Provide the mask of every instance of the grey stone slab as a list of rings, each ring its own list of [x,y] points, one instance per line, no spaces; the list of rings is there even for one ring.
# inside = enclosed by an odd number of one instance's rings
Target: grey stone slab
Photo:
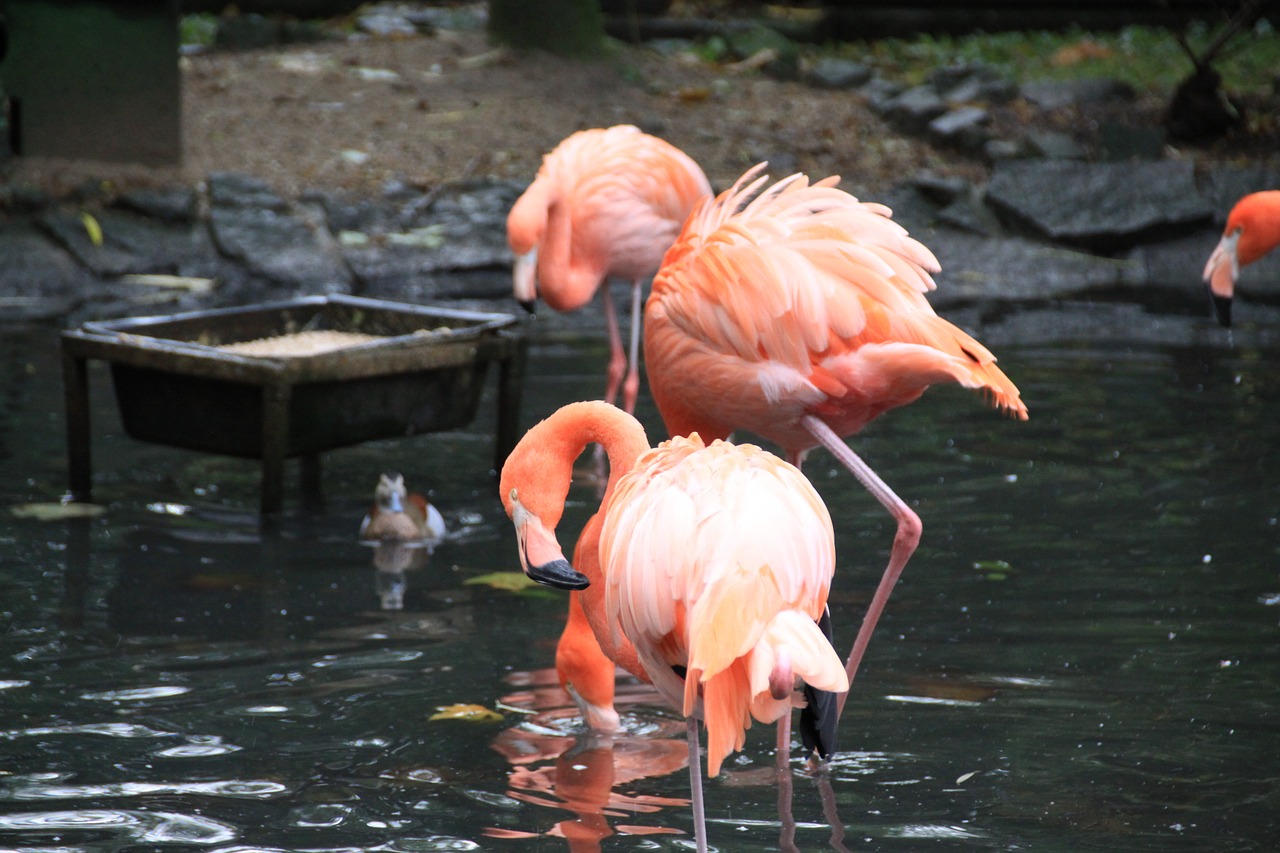
[[[997,164],[986,190],[986,201],[1007,220],[1057,242],[1102,251],[1120,250],[1154,239],[1166,239],[1206,223],[1213,216],[1213,208],[1196,187],[1192,163],[1168,161],[1125,164],[1111,163],[1091,164],[1068,161],[1011,161]]]
[[[342,258],[341,253],[319,214],[311,221],[263,208],[218,206],[211,211],[210,225],[214,240],[220,252],[243,265],[254,274],[298,292],[322,292],[346,289],[352,283],[352,275]]]
[[[1065,299],[1098,290],[1131,287],[1141,284],[1142,267],[1133,261],[1107,258],[1017,238],[989,238],[938,228],[925,235],[914,235],[931,249],[940,261],[942,272],[934,276],[939,288],[928,297],[935,307],[968,301],[1042,301]]]

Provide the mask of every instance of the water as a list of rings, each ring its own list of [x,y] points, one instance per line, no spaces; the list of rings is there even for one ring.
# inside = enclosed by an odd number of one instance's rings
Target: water
[[[137,443],[122,435],[101,364],[92,371],[96,495],[106,515],[87,521],[0,520],[0,844],[14,850],[691,850],[681,722],[639,687],[626,688],[625,735],[610,742],[580,737],[562,695],[545,683],[565,604],[552,590],[521,594],[465,582],[488,572],[516,570],[514,542],[489,473],[491,396],[470,430],[338,450],[324,456],[324,506],[303,512],[293,488],[278,531],[258,527],[256,464]],[[1280,836],[1280,576],[1275,425],[1280,418],[1275,352],[1223,344],[1200,349],[1080,344],[996,347],[1032,410],[1028,423],[1004,420],[961,389],[939,389],[874,424],[852,444],[921,514],[926,534],[883,619],[842,721],[842,747],[825,777],[794,776],[790,811],[779,809],[768,726],[751,730],[747,749],[707,786],[711,842],[720,851],[779,849],[785,835],[800,850],[1271,850]],[[56,499],[65,489],[61,386],[53,331],[18,326],[0,334],[0,470],[5,508]],[[821,452],[805,466],[837,518],[840,566],[833,598],[838,644],[844,650],[886,558],[893,527],[882,510]],[[401,469],[411,487],[428,488],[452,531],[423,567],[397,578],[377,571],[355,534],[380,470]],[[599,390],[603,344],[570,336],[542,341],[531,352],[525,422]],[[500,709],[499,721],[429,720],[454,703]],[[592,508],[591,489],[575,489],[564,526],[575,530]],[[379,606],[397,583],[404,609]],[[658,419],[642,399],[642,418],[658,436]]]

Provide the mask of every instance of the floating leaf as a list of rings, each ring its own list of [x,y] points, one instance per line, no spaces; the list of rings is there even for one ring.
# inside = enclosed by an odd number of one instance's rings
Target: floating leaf
[[[212,290],[214,283],[213,279],[201,277],[160,274],[130,274],[120,277],[123,282],[131,284],[162,288],[169,288],[189,291],[195,293],[205,293]]]
[[[77,518],[93,518],[105,514],[105,508],[97,504],[77,502],[43,502],[17,505],[10,509],[11,514],[19,518],[26,518],[41,521],[52,521]]]
[[[989,580],[998,581],[1005,580],[1014,571],[1011,565],[1005,561],[1001,560],[982,560],[974,563],[973,568],[984,575]]]
[[[464,581],[464,585],[483,585],[500,590],[514,592],[521,592],[529,589],[540,588],[536,582],[528,577],[522,572],[494,572],[473,577]]]
[[[962,785],[976,775],[978,771],[971,771],[960,775],[956,780],[954,784]]]
[[[101,227],[97,220],[88,212],[82,211],[80,215],[88,237],[92,244],[96,247],[101,247],[103,244],[103,232]]]
[[[500,713],[480,705],[459,703],[447,706],[438,707],[437,712],[430,717],[428,721],[447,720],[461,720],[469,722],[491,722],[500,721],[504,719]]]

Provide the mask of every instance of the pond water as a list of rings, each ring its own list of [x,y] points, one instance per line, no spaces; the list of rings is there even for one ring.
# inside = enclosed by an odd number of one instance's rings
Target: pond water
[[[293,487],[279,528],[259,527],[257,464],[138,443],[122,435],[103,366],[92,369],[97,519],[42,521],[10,516],[8,508],[57,499],[66,489],[66,459],[55,331],[13,326],[0,333],[0,490],[0,845],[9,850],[691,850],[682,722],[639,686],[625,686],[625,734],[609,741],[581,736],[548,671],[565,606],[554,590],[519,593],[467,581],[519,567],[489,469],[492,387],[471,429],[334,451],[323,457],[324,504],[301,510]],[[771,727],[753,728],[746,747],[707,788],[710,840],[718,851],[789,849],[928,850],[1272,850],[1280,837],[1280,477],[1276,439],[1280,408],[1276,352],[1228,344],[1201,348],[1107,347],[1083,342],[995,347],[1032,411],[1026,424],[999,417],[974,395],[948,387],[878,421],[851,443],[919,512],[926,531],[873,642],[841,723],[841,747],[826,775],[811,778],[797,761],[788,808],[773,782]],[[822,452],[805,466],[836,517],[839,567],[832,599],[839,647],[844,651],[886,558],[893,530],[886,513]],[[441,507],[451,532],[419,569],[381,574],[355,536],[379,473],[396,468]],[[605,349],[598,335],[540,338],[532,348],[523,421],[531,423],[563,403],[598,394]],[[500,710],[498,721],[430,720],[437,709],[461,703]],[[594,491],[578,487],[562,528],[575,531],[593,508]],[[646,398],[640,415],[656,438],[661,425]]]

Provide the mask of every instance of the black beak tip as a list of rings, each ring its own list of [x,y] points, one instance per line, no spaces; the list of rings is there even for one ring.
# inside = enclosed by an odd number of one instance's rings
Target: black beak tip
[[[573,569],[569,562],[563,559],[558,559],[542,565],[530,566],[526,572],[529,577],[539,583],[556,588],[570,590],[582,590],[589,586],[589,581],[587,577]]]
[[[1212,300],[1216,314],[1221,325],[1225,327],[1230,327],[1232,323],[1232,301],[1231,297],[1224,297],[1213,295]]]

